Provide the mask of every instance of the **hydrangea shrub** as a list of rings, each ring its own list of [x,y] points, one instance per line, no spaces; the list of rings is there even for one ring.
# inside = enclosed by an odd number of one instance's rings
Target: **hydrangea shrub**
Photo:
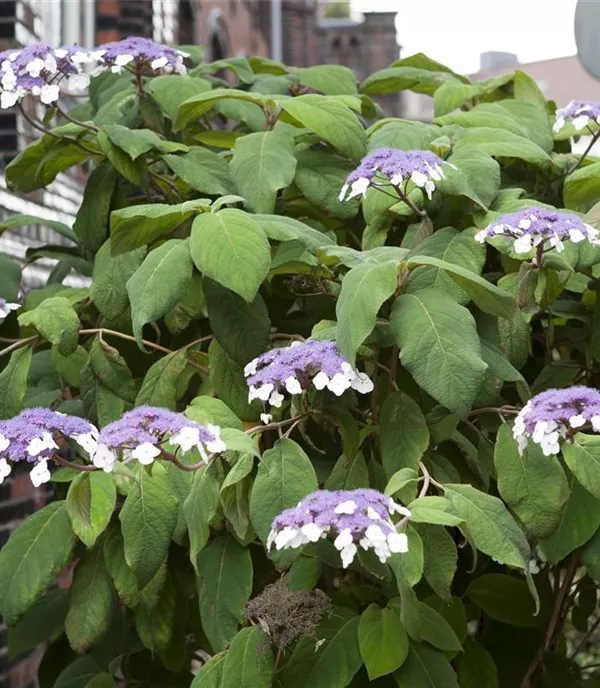
[[[45,642],[39,673],[40,687],[357,688],[367,685],[406,688],[591,688],[599,682],[597,587],[600,583],[600,161],[571,153],[571,136],[599,137],[597,102],[552,103],[523,71],[475,84],[419,53],[358,83],[349,68],[331,65],[299,69],[260,57],[204,62],[199,48],[162,46],[145,39],[132,38],[95,49],[38,45],[1,54],[0,107],[16,107],[41,136],[6,167],[6,185],[18,193],[38,191],[75,165],[86,173],[85,193],[73,226],[23,215],[7,218],[2,229],[44,223],[63,239],[28,251],[26,262],[55,260],[44,287],[25,290],[19,265],[3,255],[0,276],[0,481],[18,476],[51,490],[54,499],[18,526],[0,553],[0,605],[12,657]],[[411,90],[432,96],[436,117],[430,124],[385,116],[376,97]],[[88,277],[87,287],[68,286],[72,273]]]

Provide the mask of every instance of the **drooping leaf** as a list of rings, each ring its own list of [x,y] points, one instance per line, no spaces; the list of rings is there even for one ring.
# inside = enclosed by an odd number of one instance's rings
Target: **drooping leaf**
[[[145,255],[145,249],[141,248],[114,256],[111,253],[111,241],[106,241],[98,250],[95,257],[90,295],[94,303],[102,315],[111,320],[115,319],[126,311],[129,303],[126,287],[127,282],[141,265]]]
[[[310,253],[316,254],[319,249],[325,246],[334,245],[335,243],[329,236],[301,222],[292,218],[276,215],[269,215],[257,214],[252,217],[261,227],[268,238],[277,241],[297,241]]]
[[[399,686],[406,686],[406,688],[458,688],[457,677],[446,657],[442,652],[432,649],[424,643],[411,643],[407,659],[400,669],[396,672],[395,677]]]
[[[517,515],[528,530],[538,537],[543,537],[552,533],[559,524],[565,503],[569,494],[569,488],[563,469],[555,456],[544,457],[539,446],[531,442],[521,456],[508,424],[504,424],[500,429],[497,437],[494,454],[494,459],[497,475],[498,489],[503,499]]]
[[[148,87],[151,92],[170,118],[174,120],[176,116],[178,108],[184,101],[198,94],[211,90],[211,86],[210,82],[204,79],[196,77],[184,76],[176,74],[155,77],[149,81]]]
[[[38,307],[19,315],[19,323],[24,326],[32,326],[46,339],[55,346],[60,353],[66,356],[73,353],[77,348],[79,340],[79,319],[70,302],[65,297],[51,297],[44,300]]]
[[[155,575],[166,556],[170,539],[176,525],[178,502],[165,470],[157,461],[152,467],[152,472],[150,476],[142,466],[136,475],[136,481],[131,483],[130,488],[119,516],[122,527],[126,562],[133,571],[140,587],[146,585]]]
[[[18,414],[23,408],[23,404],[27,387],[27,380],[32,358],[32,351],[31,347],[27,346],[15,350],[11,355],[8,363],[0,374],[0,418],[5,419],[11,418]]]
[[[496,665],[493,658],[485,648],[470,642],[466,646],[466,652],[459,658],[458,667],[458,675],[461,688],[481,688],[484,686],[487,688],[498,688],[498,673]]]
[[[219,495],[220,483],[216,462],[212,462],[195,471],[191,490],[183,505],[183,512],[188,528],[190,540],[190,559],[193,565],[197,566],[197,557],[208,541],[209,533],[209,524],[216,512],[219,502]]]
[[[392,312],[391,327],[396,342],[400,349],[400,360],[413,376],[419,385],[438,401],[454,412],[461,413],[467,411],[477,395],[487,366],[481,358],[481,349],[472,314],[443,292],[436,289],[427,289],[415,294],[403,294],[396,299]]]
[[[380,608],[377,604],[372,604],[361,614],[358,630],[358,638],[361,655],[367,669],[370,680],[391,673],[400,667],[408,655],[409,645],[406,633],[401,623],[399,615],[394,608]]]
[[[88,548],[92,547],[100,534],[104,531],[109,522],[116,503],[116,486],[112,476],[102,471],[80,473],[70,485],[67,495],[66,505],[74,532]]]
[[[72,530],[64,501],[56,501],[46,506],[31,516],[15,530],[0,552],[0,611],[7,625],[13,626],[33,605],[69,559],[75,543],[75,536]]]
[[[219,536],[200,552],[197,563],[200,612],[203,629],[215,651],[222,651],[234,639],[243,618],[243,612],[252,590],[253,569],[249,550],[240,546],[232,536]]]
[[[589,435],[582,433],[577,433],[569,442],[564,444],[562,448],[562,454],[566,464],[577,480],[588,492],[600,500],[600,438],[594,435]],[[565,493],[565,502],[567,496]]]
[[[535,615],[535,605],[524,580],[503,574],[484,574],[474,579],[467,589],[466,595],[490,617],[506,624],[521,627],[537,626],[544,621],[543,617]]]
[[[98,335],[94,340],[90,349],[90,360],[89,364],[91,372],[100,384],[119,398],[131,403],[135,402],[136,388],[135,382],[126,362],[117,349],[109,345]]]
[[[327,95],[333,95],[356,94],[357,90],[356,77],[352,70],[345,66],[331,64],[300,68],[295,70],[301,84]]]
[[[215,654],[210,660],[203,664],[193,681],[190,688],[220,688],[222,684],[221,682],[226,654],[224,653]]]
[[[212,151],[199,147],[190,147],[189,152],[179,155],[166,155],[162,158],[172,170],[187,184],[193,189],[200,192],[213,195],[221,195],[234,193],[235,189],[231,176],[229,165],[224,159]]]
[[[512,157],[521,159],[534,165],[542,165],[550,163],[551,159],[547,153],[535,143],[527,138],[505,130],[488,127],[479,127],[471,129],[465,129],[458,140],[455,149],[457,151],[466,146],[476,147],[492,156],[499,157]]]
[[[73,231],[77,237],[79,245],[94,254],[107,239],[109,222],[110,205],[117,179],[116,170],[109,163],[104,162],[94,169],[89,176],[84,193],[84,197],[73,226]]]
[[[148,369],[135,401],[135,406],[146,405],[164,407],[176,410],[176,404],[178,397],[178,383],[187,363],[186,349],[181,349],[161,358]]]
[[[452,537],[444,527],[436,525],[418,524],[417,529],[423,545],[424,565],[423,575],[434,592],[445,601],[450,601],[450,589],[457,566],[457,553],[456,546]]]
[[[430,438],[426,420],[416,402],[404,392],[398,391],[387,397],[381,408],[380,421],[380,434],[382,462],[388,478],[403,468],[409,468],[416,469],[418,463],[429,444]]]
[[[194,221],[190,243],[191,256],[197,268],[206,276],[212,279],[243,297],[249,303],[253,301],[260,285],[267,276],[270,265],[270,247],[264,232],[251,216],[239,210],[226,209],[216,213],[208,213],[198,216]]]
[[[390,261],[377,265],[366,264],[355,267],[346,274],[342,282],[342,289],[336,305],[336,313],[338,321],[336,339],[339,349],[347,360],[353,365],[359,347],[373,330],[378,312],[382,304],[395,293],[397,285],[397,266],[395,262]]]
[[[210,375],[213,388],[219,399],[225,403],[235,414],[239,418],[246,421],[257,420],[262,410],[262,405],[256,399],[249,405],[248,400],[248,387],[243,372],[243,368],[230,358],[216,339],[211,342],[209,349]]]
[[[426,603],[420,602],[421,630],[422,639],[428,642],[436,648],[449,652],[459,652],[462,648],[462,644],[451,626],[443,616]]]
[[[171,239],[148,254],[141,265],[127,282],[126,286],[131,304],[133,329],[138,345],[144,350],[142,339],[142,331],[145,324],[158,319],[167,314],[181,298],[192,275],[193,267],[188,240]]]
[[[287,129],[274,129],[274,130],[250,134],[237,139],[235,145],[231,162],[231,173],[239,192],[248,202],[251,209],[258,213],[271,213],[274,209],[278,190],[285,188],[293,181],[296,168],[296,159],[294,155],[294,139]]]

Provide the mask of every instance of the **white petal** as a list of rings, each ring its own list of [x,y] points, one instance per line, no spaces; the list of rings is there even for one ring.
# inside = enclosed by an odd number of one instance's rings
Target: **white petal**
[[[258,363],[258,359],[254,359],[248,363],[244,368],[244,376],[247,377],[254,375],[256,372],[257,367]]]
[[[339,201],[343,201],[345,200],[345,196],[349,188],[349,184],[345,183],[342,188],[338,198]]]
[[[408,539],[406,534],[393,532],[387,535],[387,542],[390,552],[395,553],[404,553],[408,551]]]
[[[424,187],[428,180],[427,175],[417,171],[414,171],[411,175],[411,179],[416,186],[421,188]]]
[[[0,108],[5,109],[13,107],[19,99],[19,94],[15,91],[3,91],[0,97]]]
[[[334,513],[339,514],[348,514],[350,515],[355,513],[357,507],[356,503],[352,500],[348,500],[338,504],[334,509]]]
[[[572,428],[577,428],[582,426],[586,423],[586,419],[583,415],[579,414],[571,417],[570,416],[569,423]]]
[[[280,408],[284,399],[284,395],[275,390],[270,396],[268,401],[270,405],[276,408]]]
[[[339,550],[341,550],[348,545],[353,542],[353,538],[352,533],[350,529],[343,529],[338,535],[334,541],[334,547]]]
[[[168,60],[167,58],[163,56],[152,61],[150,67],[151,65],[151,69],[159,69],[167,65],[168,64]]]
[[[11,472],[11,468],[10,464],[3,457],[0,461],[0,485],[4,480]]]
[[[331,391],[337,396],[341,396],[350,386],[350,383],[345,375],[341,373],[337,373],[327,384],[327,388]]]
[[[572,124],[577,131],[584,129],[588,124],[590,122],[590,118],[586,115],[581,115],[572,120]]]
[[[351,387],[360,393],[365,394],[370,393],[374,388],[374,384],[372,380],[364,373],[357,372],[355,378],[351,382]]]
[[[516,253],[528,253],[532,248],[532,240],[530,235],[523,235],[514,242],[513,248]]]
[[[309,523],[302,526],[301,531],[304,536],[311,542],[317,542],[320,538],[323,532],[322,528],[313,523]]]
[[[134,56],[125,54],[123,55],[118,55],[115,60],[115,65],[121,67],[125,66],[134,60]]]
[[[198,428],[191,426],[185,426],[171,436],[168,443],[174,446],[180,446],[183,452],[189,452],[193,447],[197,446],[200,440],[200,434]]]
[[[342,564],[343,568],[347,568],[350,564],[356,555],[357,549],[356,545],[354,543],[350,543],[343,548],[340,553],[341,554]]]
[[[34,466],[30,473],[30,478],[33,485],[37,487],[49,481],[51,477],[50,471],[48,469],[48,464],[47,460],[41,460]]]
[[[581,230],[577,229],[570,229],[569,232],[569,236],[571,240],[575,243],[581,242],[582,241],[586,239],[585,235]]]
[[[324,389],[329,382],[329,377],[322,371],[321,371],[315,375],[312,381],[314,386],[318,390]]]
[[[57,101],[59,98],[60,90],[58,85],[52,84],[47,84],[41,87],[40,98],[41,102],[45,104],[50,104]]]
[[[160,449],[151,443],[147,442],[144,442],[133,449],[131,453],[132,458],[138,460],[141,464],[146,465],[152,464],[156,457],[161,453]]]
[[[273,416],[271,414],[265,413],[261,413],[260,418],[261,422],[266,425],[270,423],[272,420]]]
[[[289,376],[285,381],[285,385],[286,389],[290,394],[295,395],[302,393],[302,388],[299,381],[295,377]]]

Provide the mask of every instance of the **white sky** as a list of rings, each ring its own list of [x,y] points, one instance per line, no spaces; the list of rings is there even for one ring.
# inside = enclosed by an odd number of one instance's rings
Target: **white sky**
[[[576,0],[353,0],[353,9],[360,11],[396,11],[398,36],[403,58],[420,51],[462,73],[473,73],[479,70],[479,53],[491,50],[515,52],[522,63],[576,54],[573,26]]]

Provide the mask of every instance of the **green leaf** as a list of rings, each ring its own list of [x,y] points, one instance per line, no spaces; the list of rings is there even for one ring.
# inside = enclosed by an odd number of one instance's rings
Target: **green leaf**
[[[500,166],[490,155],[476,147],[465,146],[456,151],[446,161],[450,164],[444,167],[444,177],[435,185],[441,192],[450,195],[460,195],[472,200],[484,209],[488,208],[495,198],[500,188]],[[456,169],[449,165],[454,165]]]
[[[277,241],[297,241],[308,251],[316,255],[319,249],[326,246],[334,245],[335,243],[329,236],[301,222],[292,218],[276,215],[254,215],[253,218],[261,227],[268,238]]]
[[[110,207],[117,180],[116,170],[109,163],[102,163],[91,172],[87,181],[82,202],[74,222],[73,231],[81,247],[93,253],[97,251],[107,239],[108,234]]]
[[[247,199],[250,208],[256,213],[271,213],[274,209],[278,190],[285,188],[293,181],[296,168],[296,159],[294,155],[294,140],[287,128],[250,134],[237,139],[235,145],[231,162],[231,174],[240,194]]]
[[[29,346],[17,349],[12,352],[8,363],[0,374],[0,418],[5,419],[11,418],[15,416],[23,409],[23,405],[27,388],[27,380],[32,358],[32,348]]]
[[[193,267],[188,240],[171,239],[149,253],[139,268],[127,282],[126,287],[131,304],[133,331],[140,348],[145,351],[142,339],[144,325],[167,314],[180,300],[192,275]]]
[[[61,297],[51,297],[46,299],[35,309],[22,313],[18,319],[21,326],[32,326],[46,339],[55,346],[61,355],[68,356],[76,351],[79,339],[79,318],[68,299]]]
[[[197,268],[206,276],[212,279],[243,297],[248,302],[253,302],[261,284],[267,276],[270,266],[270,247],[264,232],[251,216],[237,209],[224,209],[215,214],[211,213],[200,215],[194,220],[190,242],[191,256]]]
[[[119,527],[115,523],[115,527],[111,527],[108,531],[104,539],[104,559],[106,567],[112,579],[120,599],[131,609],[135,609],[138,605],[140,601],[140,593],[135,575],[128,565],[125,559],[123,538]],[[146,588],[150,588],[154,581],[151,581]]]
[[[465,84],[470,84],[468,77],[455,72],[445,65],[429,57],[423,53],[419,52],[393,62],[390,66],[395,67],[409,66],[433,72],[443,72],[449,74],[455,79]]]
[[[145,187],[147,184],[148,173],[147,164],[145,158],[139,158],[133,161],[127,152],[119,146],[115,145],[104,131],[99,131],[97,135],[98,142],[109,161],[116,171],[135,187]]]
[[[67,225],[58,221],[32,215],[16,214],[7,217],[0,222],[0,231],[15,229],[32,225],[40,225],[49,227],[55,231],[60,235],[75,243],[78,243],[76,233]]]
[[[364,457],[362,453],[358,453],[352,460],[343,455],[339,458],[325,483],[325,489],[330,490],[350,490],[354,489],[365,488],[369,486],[368,469]]]
[[[513,297],[507,292],[494,285],[475,273],[462,267],[434,257],[418,255],[410,258],[406,263],[409,269],[415,266],[430,265],[443,270],[464,290],[482,311],[511,320],[517,312],[517,304]]]
[[[343,220],[352,218],[357,214],[359,206],[359,200],[339,201],[340,190],[353,169],[353,165],[343,158],[324,151],[308,149],[303,151],[296,151],[297,164],[294,182],[310,203],[319,209],[335,217]]]
[[[479,127],[471,129],[465,129],[461,134],[455,146],[456,152],[467,146],[475,147],[492,156],[516,158],[521,159],[534,165],[543,165],[553,162],[549,155],[535,143],[527,138],[505,130],[486,127]]]
[[[252,302],[248,303],[236,293],[209,279],[205,279],[203,284],[210,325],[214,335],[228,355],[238,364],[244,365],[268,349],[269,334],[271,325],[266,305],[262,297],[258,294]]]
[[[242,621],[244,609],[252,591],[253,568],[249,549],[241,547],[232,536],[221,536],[216,538],[199,554],[197,567],[199,576],[198,585],[202,626],[205,633],[215,651],[222,651],[234,638]]]
[[[112,255],[125,253],[146,245],[165,235],[170,233],[194,214],[194,206],[191,202],[177,205],[153,204],[136,205],[113,211],[110,216],[111,242],[111,249]]]
[[[252,524],[261,540],[266,543],[274,518],[285,509],[295,506],[303,497],[318,489],[317,477],[309,459],[300,446],[290,439],[281,439],[276,442],[273,448],[264,452],[252,490],[250,502],[250,516]],[[291,556],[298,552],[286,553]]]
[[[530,442],[521,456],[508,424],[503,424],[499,430],[495,446],[494,457],[499,492],[502,498],[520,519],[528,531],[538,537],[548,536],[556,529],[560,521],[565,503],[569,495],[569,487],[563,469],[555,456],[545,457],[539,446]]]
[[[238,688],[269,688],[272,684],[272,679],[274,664],[274,660],[268,637],[259,627],[243,628],[233,639],[230,647],[225,657],[222,674],[222,685],[240,686]]]
[[[221,688],[222,684],[222,677],[226,653],[220,653],[212,657],[205,663],[201,667],[189,688]]]
[[[326,641],[315,648],[315,638],[303,638],[298,641],[291,657],[282,671],[280,678],[282,688],[334,688],[342,688],[348,686],[362,664],[358,641],[358,628],[361,617],[338,614],[334,610],[334,615],[320,623],[316,633],[318,639]]]
[[[92,548],[100,534],[104,531],[110,520],[116,503],[116,485],[111,475],[100,471],[79,473],[70,485],[67,495],[66,505],[74,532],[88,548]]]
[[[215,515],[219,504],[219,494],[220,484],[217,463],[213,461],[194,472],[194,476],[190,492],[183,505],[183,514],[187,523],[190,541],[190,559],[193,565],[197,567],[197,557],[208,541],[209,533],[209,524]]]
[[[106,124],[102,128],[105,133],[113,144],[126,152],[129,157],[134,161],[143,154],[155,148],[160,149],[163,141],[155,132],[149,129],[132,129],[128,127],[117,124]]]
[[[428,642],[436,648],[449,652],[458,652],[462,650],[462,644],[451,626],[445,618],[429,605],[422,602],[420,604],[421,626],[421,631],[422,639]],[[532,598],[528,597],[529,601]]]
[[[416,529],[412,525],[408,525],[406,529],[406,533],[408,540],[408,552],[400,554],[395,554],[390,558],[389,563],[396,577],[399,591],[405,586],[413,587],[422,579],[424,565],[423,548],[420,537]],[[412,631],[407,627],[409,633]]]
[[[423,544],[424,564],[423,573],[426,581],[435,593],[444,601],[449,602],[451,598],[450,589],[457,566],[457,550],[453,539],[446,529],[440,526],[420,524],[416,526]]]
[[[566,178],[564,186],[564,203],[567,208],[587,212],[597,202],[600,191],[600,162],[597,162],[581,167],[572,173]]]
[[[41,644],[51,642],[61,635],[64,629],[64,622],[68,607],[68,590],[60,588],[50,590],[36,602],[14,627],[8,630],[8,650],[9,660]]]
[[[424,496],[418,498],[411,502],[408,506],[411,512],[411,522],[418,523],[425,523],[449,526],[459,526],[464,520],[454,514],[451,503],[446,498],[437,496]]]
[[[594,534],[600,525],[600,502],[582,487],[572,474],[568,474],[567,478],[569,485],[569,496],[564,508],[558,527],[548,538],[539,541],[540,546],[548,561],[554,564],[560,561],[573,551],[586,543]]]
[[[0,611],[7,626],[14,626],[19,620],[33,605],[62,568],[69,560],[75,543],[75,539],[66,509],[64,501],[56,501],[44,507],[22,522],[12,534],[0,552]]]
[[[52,361],[57,371],[66,381],[70,385],[76,387],[80,387],[81,381],[81,373],[84,366],[89,363],[89,357],[88,353],[82,346],[78,346],[75,352],[68,356],[62,356],[54,346],[52,349]]]
[[[588,492],[600,500],[600,437],[593,435],[587,435],[583,433],[577,433],[569,442],[565,442],[562,447],[562,454],[566,464],[577,480]],[[566,502],[567,494],[564,496]]]
[[[419,255],[437,258],[447,263],[458,265],[476,274],[480,274],[485,260],[485,247],[473,240],[475,230],[466,230],[460,231],[447,227],[436,231],[419,244],[414,253]],[[437,287],[452,295],[460,303],[464,305],[469,301],[470,297],[442,268],[424,265],[412,271],[405,285],[405,292],[414,293],[429,287]]]
[[[234,89],[227,89],[222,88],[202,93],[187,99],[179,107],[176,118],[174,122],[174,130],[178,131],[183,129],[189,124],[217,105],[220,101],[230,99],[237,101],[245,101],[263,107],[265,102],[265,98],[259,94],[242,91]]]
[[[326,95],[340,95],[349,94],[353,95],[357,93],[356,75],[347,66],[328,64],[296,69],[295,72],[299,79],[300,84],[321,92]]]
[[[174,120],[176,116],[179,106],[186,100],[194,96],[211,90],[211,86],[210,82],[204,79],[196,77],[184,76],[176,74],[153,77],[148,83],[148,87],[150,91],[170,118]]]
[[[149,368],[145,376],[140,390],[135,401],[135,406],[147,405],[152,406],[165,407],[175,411],[178,397],[178,384],[187,364],[186,349],[181,349],[161,358]]]
[[[479,645],[469,642],[466,647],[466,651],[460,658],[458,664],[458,675],[461,688],[499,688],[497,668],[493,658],[487,650]]]
[[[102,672],[96,661],[88,655],[78,658],[61,671],[52,687],[53,688],[86,688],[95,677]]]
[[[262,410],[262,404],[255,400],[249,405],[248,400],[248,387],[243,372],[243,368],[234,362],[226,353],[216,339],[211,341],[209,348],[210,378],[215,393],[233,412],[239,418],[245,421],[257,420]]]
[[[515,382],[525,382],[522,374],[515,368],[511,364],[502,350],[486,339],[480,337],[482,359],[488,365],[488,369],[487,373],[497,377],[501,380]]]
[[[427,289],[415,294],[403,294],[396,299],[391,315],[391,330],[400,349],[400,359],[403,365],[413,376],[418,384],[435,399],[452,411],[460,414],[468,411],[478,393],[487,366],[481,358],[481,350],[474,319],[469,311],[443,292],[436,289]]]
[[[281,108],[308,129],[316,133],[346,156],[354,160],[358,160],[366,154],[366,139],[365,134],[356,116],[349,107],[335,99],[316,95],[302,95],[297,97],[284,99],[278,102]]]
[[[191,147],[187,153],[180,155],[166,155],[162,158],[172,170],[187,184],[193,189],[200,192],[213,195],[222,195],[234,193],[235,189],[231,176],[229,164],[218,154],[200,147]]]
[[[539,625],[545,620],[536,613],[535,604],[529,592],[528,587],[524,580],[502,574],[485,574],[477,577],[468,587],[465,594],[489,616],[496,620],[509,625],[521,627],[531,627]]]
[[[382,95],[407,90],[431,95],[445,82],[455,83],[455,77],[446,71],[434,71],[413,66],[408,66],[391,67],[376,72],[368,77],[361,85],[361,92],[370,95]]]
[[[70,143],[61,138],[57,138],[56,134],[78,138],[89,133],[87,129],[70,123],[51,130],[55,135],[45,135],[40,139],[30,144],[9,163],[6,168],[6,181],[9,190],[18,193],[27,193],[47,186],[55,179],[58,174],[83,161],[90,157],[90,153],[74,143]],[[91,144],[87,142],[82,144],[89,148]]]
[[[489,556],[498,559],[507,565],[528,570],[530,557],[530,548],[525,536],[500,499],[475,489],[469,485],[451,484],[444,486],[446,495],[452,504],[456,512],[465,522],[475,547]]]
[[[209,396],[198,396],[193,399],[185,412],[188,417],[201,423],[211,423],[224,427],[234,428],[239,430],[243,430],[243,423],[227,405],[219,399]]]
[[[114,590],[111,579],[104,562],[102,547],[98,545],[92,549],[87,551],[79,561],[76,567],[70,592],[69,609],[65,622],[65,630],[71,646],[78,652],[83,653],[98,642],[106,633],[110,626],[114,603]]]
[[[336,340],[342,354],[350,363],[354,364],[357,351],[361,345],[370,334],[374,328],[378,312],[382,304],[395,293],[397,285],[397,263],[391,261],[376,265],[364,264],[353,268],[343,277],[341,293],[336,305],[336,314],[338,322]]]
[[[429,445],[430,438],[426,420],[418,405],[413,399],[403,392],[397,391],[387,397],[382,405],[380,415],[380,435],[382,462],[388,478],[403,468],[409,468],[416,469],[419,462]]]
[[[124,359],[117,349],[107,344],[97,335],[90,349],[90,368],[96,380],[104,387],[118,397],[128,402],[133,403],[136,397],[136,386],[131,373]]]
[[[395,674],[396,682],[403,688],[459,688],[456,675],[445,655],[441,652],[421,643],[413,643],[410,647],[408,658],[400,669]]]
[[[152,465],[152,476],[142,466],[136,475],[137,479],[130,484],[130,488],[119,516],[121,523],[124,542],[126,562],[135,574],[140,587],[146,585],[155,575],[166,556],[172,534],[177,522],[178,501],[165,470],[160,463],[156,462]]]
[[[358,630],[358,638],[361,655],[365,664],[371,681],[381,676],[391,673],[400,667],[408,656],[409,645],[407,636],[396,611],[392,608],[380,608],[377,604],[372,604],[361,614]]]
[[[144,602],[143,596],[140,604],[136,609],[135,619],[137,632],[145,647],[155,652],[166,651],[173,636],[176,612],[177,594],[174,581],[167,578],[166,583],[162,589],[156,603],[148,604]]]

